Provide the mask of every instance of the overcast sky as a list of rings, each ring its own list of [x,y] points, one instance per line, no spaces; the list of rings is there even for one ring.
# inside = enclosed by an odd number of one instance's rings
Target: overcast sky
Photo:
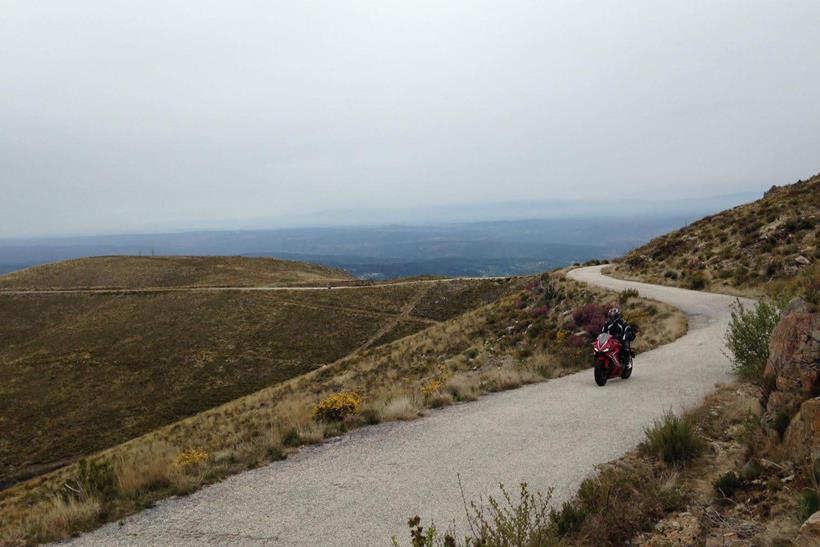
[[[192,226],[213,220],[270,217],[335,208],[424,206],[432,204],[538,198],[616,195],[668,199],[751,190],[808,177],[820,170],[820,4],[817,0],[599,1],[353,1],[84,1],[0,1],[0,236],[146,231]]]

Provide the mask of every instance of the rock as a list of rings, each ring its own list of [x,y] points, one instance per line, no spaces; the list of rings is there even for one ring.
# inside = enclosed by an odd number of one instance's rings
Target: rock
[[[744,464],[740,471],[740,477],[745,481],[751,481],[758,478],[761,474],[763,470],[759,464],[753,459]]]
[[[801,546],[818,545],[820,542],[820,511],[813,514],[804,522],[799,531],[797,538],[795,538],[795,545]]]
[[[770,396],[767,405],[767,414],[770,419],[780,412],[794,414],[803,401],[813,396],[820,387],[820,374],[818,374],[818,356],[820,352],[820,340],[809,335],[820,328],[820,314],[811,312],[807,303],[799,298],[792,301],[783,312],[781,319],[773,331],[769,346],[769,356],[764,373],[766,377],[774,377],[776,389]]]
[[[801,265],[808,265],[810,264],[810,260],[804,256],[803,255],[799,255],[794,259],[796,263],[800,264]]]
[[[656,524],[652,532],[641,534],[631,541],[633,545],[639,545],[643,547],[650,547],[689,546],[695,544],[697,539],[700,535],[701,531],[698,519],[689,512],[685,512],[677,515],[677,517],[662,520]]]
[[[820,397],[803,402],[798,413],[791,421],[784,435],[784,446],[792,458],[807,459],[820,457]]]

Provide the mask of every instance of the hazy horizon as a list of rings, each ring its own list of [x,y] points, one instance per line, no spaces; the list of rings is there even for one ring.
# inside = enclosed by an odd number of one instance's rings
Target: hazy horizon
[[[6,1],[0,27],[0,181],[0,238],[185,230],[205,226],[252,225],[255,221],[343,210],[420,209],[447,205],[613,197],[664,201],[753,192],[811,176],[820,170],[820,41],[815,37],[820,3],[808,1],[649,2],[480,2],[313,2],[309,3],[108,1],[32,2]]]

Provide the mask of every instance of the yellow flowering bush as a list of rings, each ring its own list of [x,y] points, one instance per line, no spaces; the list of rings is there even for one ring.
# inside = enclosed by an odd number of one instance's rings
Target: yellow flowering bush
[[[178,467],[188,467],[193,466],[208,460],[209,455],[206,451],[197,449],[191,449],[181,452],[176,458],[175,462]]]
[[[331,395],[319,402],[314,409],[314,417],[320,420],[327,421],[341,421],[346,417],[358,413],[361,407],[361,396],[354,392],[340,392]]]
[[[437,378],[433,378],[421,387],[421,393],[424,395],[430,395],[438,392],[442,389],[443,385],[443,381]]]

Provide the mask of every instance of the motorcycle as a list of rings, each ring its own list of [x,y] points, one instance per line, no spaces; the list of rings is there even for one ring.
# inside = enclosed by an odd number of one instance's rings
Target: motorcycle
[[[621,364],[621,344],[616,337],[603,333],[598,336],[593,345],[594,359],[594,375],[595,381],[598,386],[604,386],[608,379],[620,376],[623,380],[631,377],[634,354],[630,351],[627,356],[628,362]]]

